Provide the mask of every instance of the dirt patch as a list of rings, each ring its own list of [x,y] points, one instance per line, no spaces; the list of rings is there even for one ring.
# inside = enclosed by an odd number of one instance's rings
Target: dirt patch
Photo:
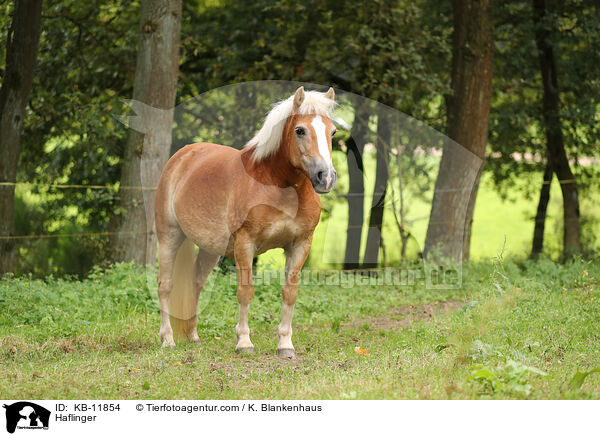
[[[18,337],[8,337],[0,338],[0,358],[36,358],[42,355],[86,353],[94,351],[131,353],[146,349],[154,345],[152,342],[142,341],[123,335],[114,338],[108,337],[101,337],[97,338],[85,335],[84,336],[61,338],[49,337],[42,343],[31,341]]]
[[[208,365],[211,372],[220,372],[231,375],[239,372],[244,379],[248,374],[240,373],[240,369],[250,373],[257,371],[263,374],[278,371],[283,367],[289,367],[293,370],[300,369],[304,363],[305,357],[297,352],[293,359],[283,358],[278,358],[275,353],[261,353],[249,356],[235,356],[236,361],[222,360],[218,360],[209,361]]]
[[[361,319],[348,323],[341,324],[347,327],[360,327],[366,325],[376,329],[382,329],[389,330],[397,328],[404,328],[408,327],[417,321],[434,319],[434,317],[446,315],[461,308],[466,303],[451,300],[443,302],[435,302],[417,306],[413,305],[402,306],[391,310],[393,316],[386,316]]]

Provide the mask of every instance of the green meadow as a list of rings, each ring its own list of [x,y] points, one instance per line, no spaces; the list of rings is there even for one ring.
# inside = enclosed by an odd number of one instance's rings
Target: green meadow
[[[277,358],[275,351],[280,310],[280,286],[276,283],[258,285],[251,307],[250,327],[256,355],[235,355],[236,289],[234,277],[215,270],[199,304],[199,344],[182,343],[171,349],[162,349],[158,338],[159,312],[152,282],[155,272],[120,263],[107,270],[96,269],[86,280],[7,278],[0,280],[0,398],[134,399],[139,398],[187,399],[479,399],[600,399],[600,263],[577,259],[561,265],[547,259],[538,261],[500,259],[467,265],[462,270],[463,286],[453,290],[430,289],[418,280],[380,285],[363,276],[330,277],[321,282],[303,283],[295,310],[293,338],[297,354],[295,360]],[[405,268],[418,271],[419,266],[406,264]]]

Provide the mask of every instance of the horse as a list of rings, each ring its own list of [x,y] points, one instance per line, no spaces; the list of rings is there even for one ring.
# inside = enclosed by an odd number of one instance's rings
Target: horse
[[[267,115],[262,127],[241,150],[208,142],[187,145],[174,154],[166,164],[157,187],[155,207],[155,224],[159,247],[158,293],[161,315],[160,337],[163,347],[175,346],[174,336],[199,342],[197,330],[197,306],[200,293],[220,256],[233,257],[236,265],[239,317],[235,330],[237,341],[236,353],[254,353],[248,322],[249,307],[254,294],[252,278],[253,257],[274,248],[283,248],[286,258],[281,321],[278,327],[279,342],[276,349],[279,356],[293,358],[295,354],[292,338],[292,315],[297,296],[300,272],[311,248],[313,233],[319,221],[321,210],[320,195],[332,191],[338,177],[332,162],[332,139],[336,129],[330,118],[336,104],[333,87],[326,92],[306,91],[301,86],[292,96],[276,104]],[[199,248],[194,261],[194,246]]]

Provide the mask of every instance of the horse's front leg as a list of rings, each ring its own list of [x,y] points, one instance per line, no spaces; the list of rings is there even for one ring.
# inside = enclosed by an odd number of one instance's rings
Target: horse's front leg
[[[285,282],[282,291],[283,304],[282,309],[282,317],[281,322],[278,327],[279,340],[277,348],[277,354],[281,357],[293,358],[295,353],[291,338],[292,338],[292,320],[294,307],[298,293],[298,283],[300,276],[301,269],[307,257],[310,250],[312,239],[312,234],[305,239],[293,242],[285,248],[286,257]]]
[[[250,303],[254,295],[254,287],[252,281],[252,263],[255,252],[255,244],[243,233],[236,235],[235,239],[234,250],[238,283],[237,295],[239,306],[239,319],[235,329],[238,341],[236,347],[236,353],[254,353],[254,347],[250,340],[248,320]]]

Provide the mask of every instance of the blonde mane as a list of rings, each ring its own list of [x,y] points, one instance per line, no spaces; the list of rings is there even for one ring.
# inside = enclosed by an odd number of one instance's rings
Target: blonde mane
[[[286,120],[292,113],[293,108],[294,94],[288,98],[274,105],[272,109],[268,114],[262,127],[255,135],[245,146],[247,148],[254,148],[253,153],[253,160],[258,161],[263,160],[274,154],[278,149],[280,145]],[[325,97],[325,93],[314,91],[305,91],[305,97],[297,113],[300,115],[315,114],[329,117],[337,103],[333,100]]]

